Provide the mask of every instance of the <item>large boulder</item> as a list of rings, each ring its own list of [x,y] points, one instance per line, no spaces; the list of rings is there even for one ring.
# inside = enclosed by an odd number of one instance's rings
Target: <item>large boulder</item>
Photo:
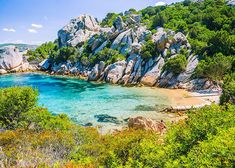
[[[166,128],[166,126],[164,122],[163,121],[159,122],[151,119],[142,117],[140,116],[141,117],[131,118],[129,119],[128,123],[128,127],[134,129],[140,129],[144,130],[153,131],[157,133],[160,133],[161,134],[165,132]]]
[[[7,70],[11,70],[19,66],[23,63],[23,59],[22,55],[19,51],[17,47],[13,46],[7,46],[5,47],[1,47],[0,50],[0,69],[3,69],[7,71]]]
[[[96,81],[100,76],[100,75],[103,71],[105,67],[105,64],[102,60],[100,63],[95,65],[92,70],[88,76],[88,80],[91,81]]]
[[[152,35],[152,39],[156,45],[159,51],[163,51],[165,49],[165,45],[168,41],[168,36],[166,31],[162,28],[158,28],[157,31],[158,32]]]
[[[163,67],[164,63],[164,60],[161,56],[155,66],[142,77],[141,82],[143,84],[149,86],[153,86],[155,83],[156,85],[156,83],[160,76],[162,67]]]
[[[8,72],[4,69],[0,69],[0,75],[6,74]]]
[[[126,66],[126,61],[119,61],[115,63],[110,65],[107,70],[108,71],[107,73],[106,82],[109,82],[114,84],[118,83],[118,82],[122,77],[124,73]]]
[[[141,20],[141,15],[139,14],[129,14],[127,17],[127,23],[130,25],[135,24],[139,25],[137,24],[140,24]]]
[[[93,35],[99,33],[99,29],[100,29],[99,25],[97,21],[94,17],[84,14],[86,15],[82,15],[77,18],[71,20],[69,24],[64,27],[60,30],[59,29],[58,35],[59,45],[60,47],[65,46],[77,46],[81,45]]]
[[[119,34],[115,39],[112,44],[110,48],[112,49],[116,49],[120,47],[122,42],[125,42],[125,45],[127,41],[127,37],[130,37],[131,35],[131,29],[129,29]]]
[[[131,81],[129,81],[132,71],[133,72],[135,65],[135,64],[140,56],[136,54],[132,54],[132,56],[131,54],[127,60],[127,64],[124,74],[125,74],[122,78],[122,82],[120,82],[126,84]]]

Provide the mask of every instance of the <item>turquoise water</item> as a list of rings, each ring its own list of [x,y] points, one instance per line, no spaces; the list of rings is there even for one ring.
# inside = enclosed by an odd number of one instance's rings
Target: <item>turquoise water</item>
[[[44,74],[34,73],[24,73],[20,74],[12,74],[0,76],[0,87],[21,86],[31,86],[38,89],[40,94],[39,97],[39,104],[47,108],[51,113],[56,114],[65,113],[73,120],[79,124],[93,123],[93,125],[99,125],[111,124],[109,123],[99,123],[95,117],[95,115],[102,114],[106,114],[110,116],[116,117],[121,120],[123,120],[131,116],[146,115],[156,113],[163,106],[168,104],[167,96],[161,94],[155,89],[147,88],[131,87],[131,88],[107,84],[95,83],[77,79],[54,76],[49,76]]]

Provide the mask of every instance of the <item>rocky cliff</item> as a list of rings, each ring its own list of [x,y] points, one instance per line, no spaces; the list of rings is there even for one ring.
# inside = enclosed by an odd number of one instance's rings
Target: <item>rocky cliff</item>
[[[58,39],[59,47],[68,46],[76,47],[80,52],[84,51],[87,46],[90,50],[87,57],[89,61],[94,58],[96,54],[106,48],[118,51],[120,53],[126,56],[126,59],[120,60],[110,64],[108,64],[104,61],[98,61],[95,65],[85,64],[81,61],[72,64],[70,61],[57,63],[45,59],[40,65],[43,70],[50,70],[52,74],[56,73],[61,74],[69,74],[86,76],[91,81],[103,81],[115,84],[133,85],[138,84],[150,86],[156,86],[174,88],[198,89],[212,86],[205,85],[207,81],[206,79],[192,79],[192,75],[199,62],[199,57],[191,52],[191,46],[187,38],[183,33],[165,29],[160,27],[156,28],[156,32],[152,32],[147,29],[145,25],[141,24],[141,15],[130,13],[125,13],[125,22],[120,15],[114,21],[112,27],[102,27],[94,17],[87,15],[82,15],[70,21],[68,25],[67,25],[58,32]],[[173,69],[170,71],[163,68],[165,64],[168,60],[178,56],[183,52],[187,60],[187,65],[183,71],[179,73],[175,73]],[[156,51],[151,53],[151,57],[147,59],[143,57],[142,50],[143,48],[149,40],[153,42],[154,47]]]

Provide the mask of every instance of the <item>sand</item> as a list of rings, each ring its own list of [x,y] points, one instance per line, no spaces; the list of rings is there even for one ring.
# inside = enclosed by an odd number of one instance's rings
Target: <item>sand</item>
[[[166,95],[169,99],[170,103],[172,107],[181,106],[194,106],[207,105],[211,105],[209,104],[214,103],[218,104],[219,102],[220,93],[217,91],[206,90],[202,91],[195,92],[191,92],[181,89],[160,89],[159,91]]]

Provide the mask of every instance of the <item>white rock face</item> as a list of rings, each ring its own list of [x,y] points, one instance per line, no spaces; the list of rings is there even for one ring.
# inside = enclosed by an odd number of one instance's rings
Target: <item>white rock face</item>
[[[22,55],[19,51],[15,46],[8,46],[0,48],[0,69],[9,70],[13,69],[19,66],[23,63],[23,59]]]
[[[103,71],[104,71],[105,65],[105,64],[102,60],[100,63],[95,65],[92,70],[88,76],[88,80],[90,81],[94,81],[98,79]]]
[[[106,81],[114,84],[118,83],[118,82],[122,77],[124,73],[126,66],[126,61],[119,61],[113,64],[108,67],[108,73],[106,79]]]
[[[59,44],[60,47],[65,46],[77,46],[81,45],[90,37],[95,34],[98,34],[99,32],[100,27],[96,19],[93,17],[89,15],[82,15],[75,19],[71,19],[70,23],[60,30],[59,30],[58,34]]]
[[[188,82],[188,81],[192,75],[198,64],[199,63],[198,56],[191,55],[190,57],[189,55],[188,61],[187,68],[186,66],[186,71],[182,73],[177,77],[177,81],[182,82]]]
[[[157,81],[160,76],[161,72],[161,69],[164,64],[164,59],[161,57],[155,66],[142,77],[141,82],[143,84],[149,86],[154,86],[152,85],[156,84]]]

